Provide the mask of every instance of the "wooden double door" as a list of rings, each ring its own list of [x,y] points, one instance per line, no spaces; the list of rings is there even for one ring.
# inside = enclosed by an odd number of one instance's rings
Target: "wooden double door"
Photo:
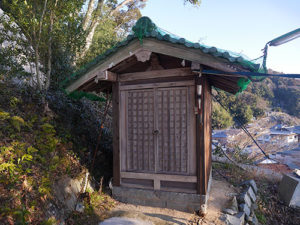
[[[120,135],[121,139],[120,143],[121,155],[121,171],[128,172],[148,173],[159,174],[195,175],[196,171],[195,164],[195,133],[194,94],[194,87],[192,84],[183,86],[174,82],[170,88],[170,84],[150,85],[144,85],[123,87],[120,92],[120,126],[121,124]]]

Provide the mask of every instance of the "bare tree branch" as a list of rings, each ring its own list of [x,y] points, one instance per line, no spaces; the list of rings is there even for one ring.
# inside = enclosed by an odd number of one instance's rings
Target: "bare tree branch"
[[[39,28],[38,41],[39,42],[41,38],[42,27],[43,21],[45,14],[47,6],[47,0],[45,0],[44,3],[43,11],[41,17],[39,24]]]
[[[125,0],[123,1],[119,4],[118,3],[117,7],[110,12],[110,16],[111,16],[118,11],[127,4],[135,0]]]
[[[90,23],[92,14],[94,10],[95,0],[89,0],[88,8],[86,14],[84,18],[82,28],[83,26],[83,30],[87,30],[89,23]]]
[[[54,9],[51,10],[50,15],[50,22],[49,31],[48,48],[48,59],[47,68],[46,81],[45,88],[47,91],[50,85],[51,74],[52,66],[51,62],[52,60],[52,35],[54,19],[53,10],[56,9],[58,1],[59,0],[56,0],[54,5]]]
[[[90,26],[88,30],[89,30],[86,38],[86,42],[81,54],[80,53],[80,58],[83,58],[86,54],[90,47],[91,46],[94,35],[96,29],[99,24],[101,16],[102,8],[103,4],[103,0],[98,0],[97,7],[95,10],[95,14],[92,21],[90,22]]]

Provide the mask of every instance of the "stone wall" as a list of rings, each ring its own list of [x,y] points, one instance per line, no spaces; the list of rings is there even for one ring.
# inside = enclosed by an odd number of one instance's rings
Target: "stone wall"
[[[114,198],[122,202],[139,205],[150,206],[155,207],[175,209],[181,211],[188,212],[192,213],[200,210],[201,205],[205,204],[206,196],[196,194],[184,193],[172,192],[152,190],[139,189],[135,188],[117,187],[113,187],[112,193]]]
[[[227,208],[222,211],[226,214],[222,215],[221,220],[225,221],[226,224],[235,225],[242,225],[246,224],[253,225],[257,225],[259,224],[254,212],[254,211],[257,207],[256,202],[257,187],[255,181],[253,180],[249,180],[244,182],[240,185],[243,187],[242,192],[238,195],[233,197],[233,198],[228,208]]]

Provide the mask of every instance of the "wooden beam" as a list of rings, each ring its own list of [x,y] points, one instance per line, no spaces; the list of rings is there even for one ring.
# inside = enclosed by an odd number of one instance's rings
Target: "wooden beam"
[[[75,90],[86,82],[96,77],[99,73],[99,71],[104,71],[114,66],[133,55],[136,52],[141,48],[141,44],[138,40],[134,40],[128,45],[123,48],[119,49],[116,53],[109,56],[106,60],[102,62],[97,65],[66,88],[66,92],[71,92]]]
[[[176,69],[156,70],[148,71],[144,72],[128,73],[120,74],[119,77],[119,81],[122,82],[136,80],[147,79],[156,78],[169,77],[184,76],[188,76],[193,75],[193,74],[190,68],[176,68]]]
[[[203,65],[209,66],[218,70],[229,72],[246,71],[248,71],[241,66],[231,63],[224,59],[217,58],[211,55],[202,52],[198,49],[189,48],[182,45],[159,41],[159,40],[148,38],[150,39],[144,39],[143,42],[143,48],[148,50],[154,52],[171,56],[183,59],[202,64]]]
[[[193,86],[194,84],[194,80],[186,80],[182,81],[167,82],[161,83],[162,82],[155,83],[137,84],[132,85],[128,85],[120,86],[120,90],[131,90],[136,89],[153,88],[166,87],[166,86],[170,87],[183,86]]]
[[[120,110],[119,105],[119,98],[120,94],[119,89],[119,83],[117,82],[112,84],[112,97],[113,119],[112,123],[113,129],[113,185],[116,186],[120,186],[120,144],[119,131],[120,133],[119,126],[119,114]]]
[[[114,73],[106,70],[106,71],[101,72],[98,74],[97,75],[95,79],[95,81],[97,84],[99,80],[102,81],[109,81],[116,82],[117,80],[117,74]]]
[[[121,86],[132,85],[152,84],[161,83],[171,83],[178,82],[193,81],[195,76],[196,75],[191,75],[189,76],[171,77],[154,78],[150,79],[137,80],[125,82],[120,82],[121,84]]]
[[[192,183],[198,182],[197,181],[197,177],[195,176],[178,175],[162,174],[144,173],[126,172],[121,172],[121,178],[143,179],[147,179],[163,181],[185,182]]]

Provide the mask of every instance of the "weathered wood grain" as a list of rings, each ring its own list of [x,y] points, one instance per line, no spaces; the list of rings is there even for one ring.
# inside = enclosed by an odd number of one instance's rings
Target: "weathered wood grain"
[[[112,87],[113,91],[112,96],[113,116],[112,127],[113,125],[113,182],[114,186],[120,186],[120,146],[119,131],[120,133],[119,124],[119,114],[120,110],[119,105],[119,94],[120,96],[119,89],[119,83],[114,83]]]
[[[188,76],[193,75],[191,69],[189,68],[176,68],[176,69],[156,70],[141,72],[132,73],[128,73],[120,74],[119,77],[119,81],[122,82],[136,80],[148,79],[155,78],[169,77],[184,76]]]

